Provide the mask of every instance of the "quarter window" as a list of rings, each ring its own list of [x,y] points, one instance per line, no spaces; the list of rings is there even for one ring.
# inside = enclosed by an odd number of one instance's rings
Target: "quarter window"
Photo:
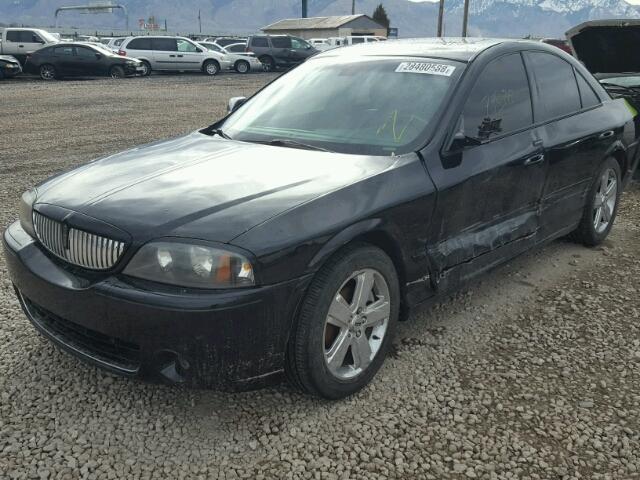
[[[462,116],[464,134],[469,137],[483,140],[517,131],[532,125],[533,121],[531,98],[528,80],[521,55],[517,53],[504,56],[489,63],[479,77],[468,98]]]
[[[73,47],[69,46],[65,47],[56,47],[54,50],[54,55],[59,56],[73,55]]]
[[[136,38],[131,41],[126,47],[127,49],[134,50],[151,50],[152,48],[151,43],[151,39],[147,38]]]
[[[267,38],[263,37],[254,37],[253,39],[252,37],[251,45],[255,47],[269,47]]]
[[[529,52],[528,56],[535,76],[538,96],[541,111],[539,120],[544,121],[575,113],[581,109],[581,102],[573,67],[566,61],[552,54],[540,52]]]
[[[576,76],[577,80],[583,108],[588,108],[596,106],[600,104],[600,100],[592,88],[584,77],[580,73],[576,71]]]

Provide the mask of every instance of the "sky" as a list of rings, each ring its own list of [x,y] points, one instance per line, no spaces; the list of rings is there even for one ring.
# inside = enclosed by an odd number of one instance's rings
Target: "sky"
[[[640,0],[626,0],[627,2],[628,3],[638,5],[640,5]],[[410,1],[419,2],[427,1],[436,2],[440,0],[438,0],[412,0]]]

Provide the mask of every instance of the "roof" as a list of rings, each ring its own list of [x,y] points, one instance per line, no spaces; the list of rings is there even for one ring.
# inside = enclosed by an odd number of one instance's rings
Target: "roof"
[[[333,16],[321,17],[297,18],[284,19],[269,25],[262,28],[263,31],[270,30],[286,30],[309,29],[333,29],[338,28],[359,18],[365,17],[375,23],[373,19],[364,14],[360,14],[356,15]]]
[[[493,46],[504,43],[523,43],[527,41],[508,39],[462,38],[419,38],[414,39],[388,40],[384,42],[375,42],[360,44],[349,47],[343,47],[326,51],[318,55],[318,56],[377,55],[400,56],[431,57],[444,58],[461,61],[469,61],[483,51]]]

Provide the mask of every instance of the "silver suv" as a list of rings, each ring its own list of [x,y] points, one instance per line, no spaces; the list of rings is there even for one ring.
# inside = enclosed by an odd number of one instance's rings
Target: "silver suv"
[[[118,54],[125,56],[132,56],[142,61],[145,69],[143,75],[149,75],[152,70],[163,71],[201,71],[208,75],[215,75],[221,70],[228,70],[231,66],[231,62],[223,54],[205,49],[189,39],[182,37],[160,36],[146,36],[142,37],[129,37],[121,44]]]

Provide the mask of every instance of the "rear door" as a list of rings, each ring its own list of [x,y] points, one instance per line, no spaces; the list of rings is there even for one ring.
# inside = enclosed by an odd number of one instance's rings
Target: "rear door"
[[[582,216],[586,195],[596,171],[620,133],[609,127],[610,119],[599,98],[581,74],[569,62],[549,52],[533,51],[525,53],[526,61],[535,79],[535,87],[533,93],[536,122],[542,125],[540,131],[549,165],[542,201],[542,222],[544,237],[550,237],[574,228]]]
[[[184,69],[181,65],[181,61],[178,57],[177,44],[176,39],[168,37],[164,38],[159,37],[151,38],[154,62],[157,69],[164,70],[180,70]]]
[[[451,133],[454,140],[443,151],[440,159],[430,158],[427,165],[438,191],[437,207],[432,222],[429,255],[442,287],[447,288],[531,247],[535,242],[539,224],[538,208],[545,179],[546,164],[539,135],[533,124],[533,114],[529,80],[521,54],[517,52],[496,58],[485,66],[468,94],[456,127]]]
[[[287,36],[278,36],[274,37],[270,37],[270,39],[273,49],[272,47],[273,56],[277,64],[289,64],[295,62],[293,55],[291,38]]]
[[[51,61],[60,75],[80,75],[80,72],[74,56],[74,47],[70,45],[66,46],[62,44],[53,48],[53,54],[51,58]]]

